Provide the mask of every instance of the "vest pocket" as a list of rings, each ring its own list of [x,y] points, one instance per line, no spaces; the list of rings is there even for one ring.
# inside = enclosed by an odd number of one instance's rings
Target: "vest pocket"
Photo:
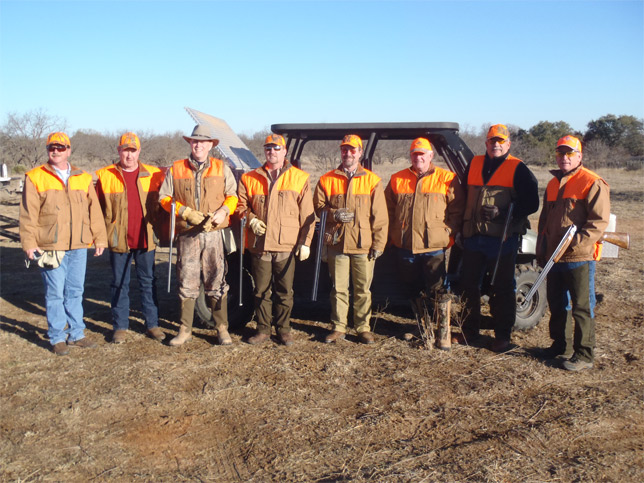
[[[299,232],[299,223],[297,218],[289,217],[284,217],[281,221],[280,225],[279,242],[280,245],[294,245],[296,244]]]
[[[58,219],[56,213],[51,215],[41,215],[39,220],[38,235],[38,243],[41,245],[52,244],[57,243],[58,227]]]

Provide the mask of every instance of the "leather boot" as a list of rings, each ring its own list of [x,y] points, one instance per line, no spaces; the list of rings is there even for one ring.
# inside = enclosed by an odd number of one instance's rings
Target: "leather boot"
[[[223,297],[217,300],[212,297],[208,297],[208,301],[212,312],[212,316],[215,323],[215,327],[217,330],[217,340],[220,345],[232,345],[232,340],[228,331],[227,302],[227,297],[225,294]]]
[[[196,301],[196,299],[186,298],[181,300],[181,325],[177,336],[170,340],[169,345],[174,347],[183,345],[186,342],[192,338],[192,326]]]

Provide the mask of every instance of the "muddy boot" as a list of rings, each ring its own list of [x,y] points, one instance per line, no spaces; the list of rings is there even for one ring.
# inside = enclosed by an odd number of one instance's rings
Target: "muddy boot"
[[[193,322],[196,299],[186,298],[181,300],[181,325],[177,336],[170,340],[169,345],[174,347],[183,345],[186,342],[192,338],[192,324]]]
[[[426,348],[430,349],[433,347],[435,339],[431,318],[427,309],[424,298],[423,296],[412,299],[412,308],[419,328],[420,336]]]
[[[439,295],[437,309],[435,311],[437,319],[438,334],[436,344],[439,349],[448,351],[451,350],[451,296],[448,294]]]
[[[217,300],[212,297],[208,297],[208,302],[212,312],[212,316],[215,323],[215,327],[217,330],[217,338],[219,345],[232,345],[232,340],[228,331],[227,304],[227,297],[225,294],[221,299]]]

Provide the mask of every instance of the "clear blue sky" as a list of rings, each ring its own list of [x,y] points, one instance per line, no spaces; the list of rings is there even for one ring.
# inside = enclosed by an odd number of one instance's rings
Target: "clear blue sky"
[[[239,133],[251,134],[280,122],[344,122],[445,121],[461,123],[461,127],[478,129],[482,124],[502,122],[527,129],[542,120],[568,122],[574,129],[585,130],[587,122],[609,113],[644,117],[644,1],[358,1],[352,2],[306,1],[291,2],[245,1],[36,2],[0,0],[0,119],[3,124],[9,111],[20,113],[41,108],[66,120],[70,134],[81,128],[116,133],[126,129],[162,133],[178,130],[189,132],[194,124],[182,107],[187,106],[224,119]]]

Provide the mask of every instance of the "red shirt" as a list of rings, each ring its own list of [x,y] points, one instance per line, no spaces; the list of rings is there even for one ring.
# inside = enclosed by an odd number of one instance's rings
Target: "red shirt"
[[[127,241],[130,249],[147,249],[146,231],[143,228],[143,215],[137,182],[139,171],[138,168],[134,171],[129,172],[123,171],[123,174],[127,196],[128,208],[128,226]]]

